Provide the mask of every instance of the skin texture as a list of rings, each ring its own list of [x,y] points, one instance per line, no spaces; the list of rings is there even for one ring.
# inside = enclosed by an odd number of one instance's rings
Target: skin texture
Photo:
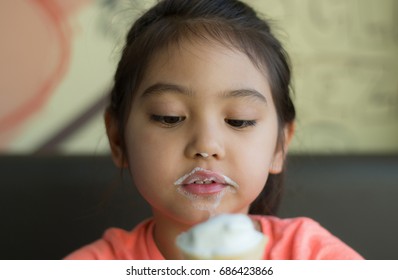
[[[276,113],[266,73],[253,65],[246,55],[236,50],[215,43],[186,41],[176,45],[172,45],[155,54],[150,63],[147,72],[134,97],[125,132],[127,147],[127,155],[122,152],[115,122],[108,113],[105,118],[114,161],[120,167],[127,167],[131,173],[135,186],[152,207],[156,225],[154,235],[155,241],[163,255],[169,259],[180,258],[173,241],[179,233],[217,213],[248,213],[249,205],[258,195],[264,186],[270,172],[277,173],[281,171],[283,162],[283,154],[277,143],[278,126]],[[230,186],[216,198],[216,194],[189,199],[178,191],[174,183],[177,179],[190,172],[197,166],[227,176],[240,186],[234,192]],[[288,144],[292,133],[292,129],[285,129]],[[208,153],[208,157],[204,158],[198,153]],[[205,210],[199,209],[198,205],[205,205]],[[123,160],[125,155],[127,164]]]

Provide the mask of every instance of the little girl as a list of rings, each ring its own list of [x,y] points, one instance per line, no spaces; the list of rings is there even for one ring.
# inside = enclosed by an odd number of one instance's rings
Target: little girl
[[[105,113],[105,122],[114,162],[120,168],[129,169],[134,185],[152,208],[153,217],[137,226],[131,231],[113,228],[106,231],[103,238],[69,255],[65,259],[177,259],[181,257],[175,245],[176,237],[194,225],[220,213],[248,213],[258,229],[268,236],[269,240],[263,255],[263,259],[362,259],[358,254],[315,222],[307,218],[281,219],[274,216],[280,199],[282,175],[285,155],[294,130],[295,109],[290,97],[290,71],[287,54],[279,42],[273,35],[267,22],[260,19],[250,7],[236,0],[162,0],[137,20],[128,33],[125,47],[117,69],[110,104]]]

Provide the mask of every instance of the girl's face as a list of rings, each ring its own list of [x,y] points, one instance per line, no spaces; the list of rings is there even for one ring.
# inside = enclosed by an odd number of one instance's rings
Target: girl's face
[[[234,213],[247,213],[250,204],[258,195],[264,186],[270,171],[278,173],[281,169],[283,157],[277,147],[277,136],[278,131],[277,116],[266,75],[252,64],[248,57],[242,53],[217,44],[205,44],[185,42],[157,53],[151,61],[143,81],[134,97],[125,132],[129,168],[135,184],[141,194],[151,205],[155,218],[160,217],[187,225],[191,225],[206,219],[212,214],[225,212]]]

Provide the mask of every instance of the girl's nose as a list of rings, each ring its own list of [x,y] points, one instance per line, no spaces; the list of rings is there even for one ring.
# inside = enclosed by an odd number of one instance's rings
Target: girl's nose
[[[222,135],[219,130],[213,127],[204,125],[200,127],[192,127],[191,134],[188,141],[185,151],[186,156],[193,159],[222,159],[225,155],[225,151],[224,144],[222,139]]]

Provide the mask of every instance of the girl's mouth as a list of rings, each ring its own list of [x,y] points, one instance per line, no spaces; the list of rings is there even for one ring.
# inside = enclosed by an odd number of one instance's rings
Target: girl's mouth
[[[175,182],[174,185],[182,187],[185,191],[195,195],[210,195],[218,193],[225,189],[227,187],[231,187],[235,189],[239,188],[238,184],[228,177],[222,174],[208,170],[199,167],[195,167],[190,173],[184,175]]]

